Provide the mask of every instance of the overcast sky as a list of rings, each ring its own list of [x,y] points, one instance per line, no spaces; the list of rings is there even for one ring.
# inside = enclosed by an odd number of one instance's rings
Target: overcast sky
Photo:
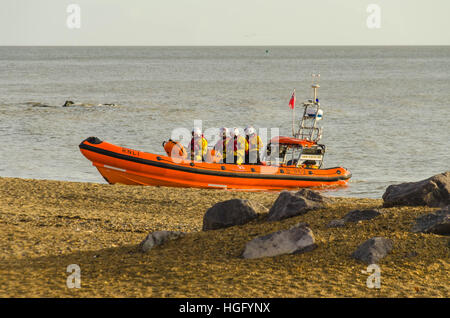
[[[245,0],[57,0],[0,0],[0,45],[450,45],[450,0]],[[68,4],[77,4],[80,8],[80,28],[70,29],[67,25],[68,15],[67,10]],[[368,28],[367,21],[370,14],[367,9],[369,4],[377,4],[381,10],[380,15],[380,28]]]

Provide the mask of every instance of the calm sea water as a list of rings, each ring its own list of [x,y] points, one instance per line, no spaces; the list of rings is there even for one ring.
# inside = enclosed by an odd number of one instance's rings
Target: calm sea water
[[[320,97],[324,115],[324,142],[327,146],[325,166],[343,166],[352,171],[353,177],[348,187],[330,192],[333,196],[380,197],[388,184],[421,179],[450,169],[450,47],[19,47],[0,47],[0,176],[96,182],[105,182],[94,167],[79,153],[78,144],[88,136],[96,136],[104,140],[127,147],[150,152],[164,153],[161,142],[169,138],[175,127],[191,128],[195,120],[203,120],[203,128],[229,126],[279,127],[281,134],[291,135],[291,113],[288,103],[292,90],[296,89],[297,103],[310,97],[311,72],[321,72]],[[86,105],[62,108],[65,99]],[[114,102],[117,106],[87,106]]]

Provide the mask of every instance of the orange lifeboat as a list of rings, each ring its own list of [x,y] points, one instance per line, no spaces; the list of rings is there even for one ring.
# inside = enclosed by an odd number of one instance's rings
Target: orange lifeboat
[[[185,151],[182,146],[173,141],[169,144],[163,144],[167,154],[178,154],[174,156],[167,156],[143,152],[118,146],[101,140],[95,137],[89,137],[79,145],[80,150],[85,157],[90,160],[109,184],[146,185],[180,187],[215,188],[249,190],[276,190],[307,187],[324,187],[345,185],[351,177],[351,173],[343,167],[338,167],[323,169],[294,161],[284,161],[276,165],[267,163],[242,165],[218,163],[213,160],[209,162],[198,162],[186,160]],[[283,146],[291,146],[295,150],[296,142],[298,147],[307,147],[310,142],[288,137],[281,137],[277,140],[272,139],[271,144],[278,143]],[[305,156],[314,156],[310,154]]]

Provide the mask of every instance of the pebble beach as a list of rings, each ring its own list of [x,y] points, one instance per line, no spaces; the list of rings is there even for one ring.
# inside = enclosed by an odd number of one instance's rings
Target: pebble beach
[[[268,212],[279,193],[149,187],[11,178],[0,178],[0,297],[449,297],[450,243],[448,236],[412,232],[411,227],[418,216],[438,210],[430,207],[400,207],[382,208],[382,199],[346,198],[332,198],[332,203],[323,208],[277,222],[266,222]],[[314,233],[317,248],[307,253],[256,259],[243,259],[241,255],[246,243],[256,237],[288,228],[299,222],[307,222]],[[233,198],[247,199],[256,203],[258,218],[246,224],[218,230],[202,231],[203,215],[215,203]],[[351,257],[357,246],[373,236],[382,236],[393,240],[394,248],[379,264],[381,271],[381,288],[368,288],[366,282],[368,276],[367,265]],[[187,232],[184,237],[154,248],[146,254],[141,251],[139,245],[149,232],[161,230]],[[378,208],[383,214],[371,220],[347,224],[343,227],[330,228],[326,225],[332,220],[341,218],[351,209]],[[81,288],[67,288],[67,266],[76,263],[81,269]]]

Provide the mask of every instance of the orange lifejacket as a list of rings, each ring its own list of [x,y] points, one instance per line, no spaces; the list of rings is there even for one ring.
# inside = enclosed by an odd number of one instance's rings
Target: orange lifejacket
[[[174,140],[169,139],[168,141],[163,142],[163,145],[164,149],[169,157],[172,157],[186,159],[187,157],[187,153],[185,149],[181,143],[173,141]]]
[[[208,149],[206,157],[206,162],[211,163],[220,163],[221,161],[222,156],[221,156],[220,152],[219,152],[214,149]]]

